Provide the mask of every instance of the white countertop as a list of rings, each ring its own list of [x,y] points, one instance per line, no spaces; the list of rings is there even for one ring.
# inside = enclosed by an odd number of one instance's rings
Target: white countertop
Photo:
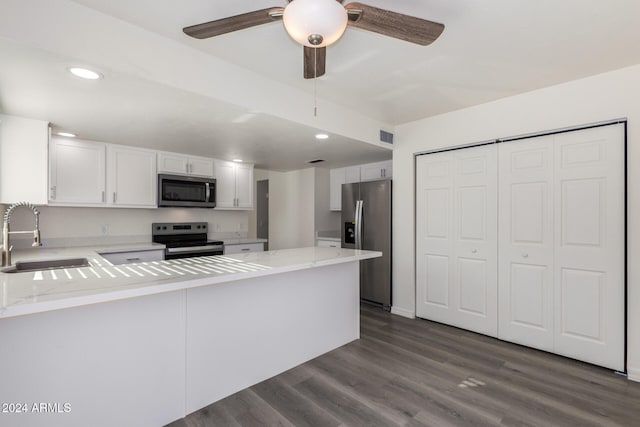
[[[312,247],[249,253],[148,262],[115,266],[99,255],[98,252],[140,250],[155,248],[152,243],[139,245],[119,245],[115,247],[87,247],[25,250],[14,255],[13,261],[41,259],[87,257],[92,265],[87,267],[16,273],[0,273],[0,318],[10,317],[161,293],[293,271],[378,257],[382,256],[382,252],[334,248]]]

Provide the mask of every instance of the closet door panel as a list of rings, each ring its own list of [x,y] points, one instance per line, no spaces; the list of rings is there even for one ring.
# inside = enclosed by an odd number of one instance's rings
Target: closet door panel
[[[452,291],[455,311],[454,315],[455,325],[460,327],[492,336],[497,336],[497,146],[487,145],[452,152],[455,159],[455,174],[454,178],[456,198],[454,208],[455,261]]]
[[[506,340],[549,351],[553,350],[553,207],[553,136],[532,138],[500,144],[499,149],[499,240],[499,338]]]
[[[576,131],[557,135],[555,143],[555,205],[555,221],[556,225],[555,244],[556,265],[555,270],[555,351],[560,354],[619,370],[624,370],[624,152],[624,127],[620,124]]]
[[[416,292],[417,298],[416,311],[418,316],[446,323],[450,322],[450,292],[453,244],[452,223],[453,198],[452,200],[453,183],[452,178],[453,158],[450,152],[417,157],[416,171]]]
[[[417,285],[417,300],[416,311],[418,316],[493,336],[497,336],[497,217],[496,146],[485,146],[421,156],[417,159],[416,245],[417,253],[416,273]]]

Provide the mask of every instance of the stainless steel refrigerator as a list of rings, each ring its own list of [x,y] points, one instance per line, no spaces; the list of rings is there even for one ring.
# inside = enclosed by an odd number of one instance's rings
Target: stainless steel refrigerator
[[[391,180],[379,180],[342,185],[342,218],[341,236],[343,248],[359,249],[379,251],[383,253],[383,257],[360,261],[360,295],[362,300],[379,304],[386,310],[390,310],[391,304]]]

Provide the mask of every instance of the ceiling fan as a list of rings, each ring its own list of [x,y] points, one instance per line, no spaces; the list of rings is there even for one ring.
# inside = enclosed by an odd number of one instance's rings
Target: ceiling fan
[[[370,6],[356,2],[342,6],[343,0],[289,0],[287,7],[276,7],[259,10],[187,27],[183,29],[184,33],[194,38],[203,39],[272,22],[282,18],[286,30],[293,39],[304,46],[304,78],[315,78],[325,74],[326,62],[326,47],[339,39],[345,31],[347,25],[425,46],[430,44],[440,36],[444,29],[443,24]]]

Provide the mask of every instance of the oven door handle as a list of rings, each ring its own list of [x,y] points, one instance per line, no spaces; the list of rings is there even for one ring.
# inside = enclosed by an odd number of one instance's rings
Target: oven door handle
[[[219,245],[211,245],[207,246],[196,246],[186,247],[166,248],[167,254],[178,253],[195,253],[206,252],[219,251],[223,250],[223,246]]]

